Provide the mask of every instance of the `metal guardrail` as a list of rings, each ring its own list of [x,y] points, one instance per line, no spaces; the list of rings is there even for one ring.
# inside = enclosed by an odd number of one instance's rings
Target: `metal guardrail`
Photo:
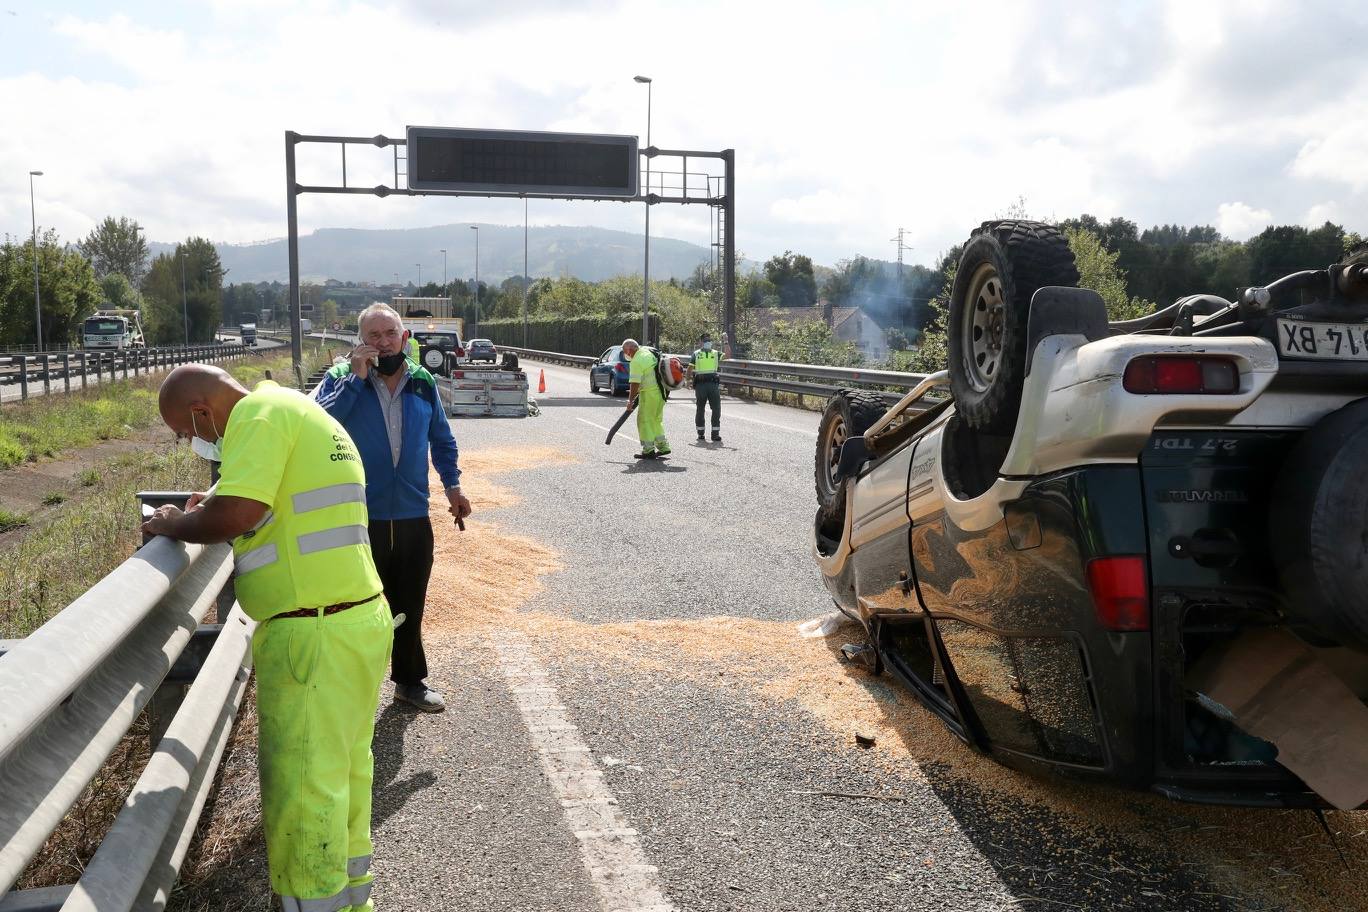
[[[256,625],[233,600],[231,545],[191,545],[158,536],[27,638],[0,644],[0,785],[0,912],[115,912],[165,909],[213,783],[251,673],[251,641]],[[144,709],[150,710],[153,754],[77,884],[8,892]],[[184,505],[188,492],[140,492],[143,506]],[[314,395],[325,371],[311,375],[306,388]],[[201,623],[214,606],[217,623]]]
[[[62,381],[64,392],[71,392],[73,379],[79,379],[81,388],[87,386],[92,375],[97,383],[120,378],[126,379],[192,362],[227,360],[253,354],[251,350],[239,344],[217,344],[182,347],[136,348],[117,350],[90,350],[32,353],[0,353],[0,385],[20,385],[20,401],[30,397],[30,386],[41,382],[44,395],[50,394],[56,380]]]
[[[570,366],[588,368],[599,360],[597,357],[575,355],[509,346],[496,346],[499,351],[511,351],[518,354],[520,358],[527,357],[552,363],[562,364]]]
[[[769,390],[772,399],[780,392],[798,395],[800,406],[804,397],[828,398],[842,389],[851,388],[872,389],[880,393],[891,404],[898,402],[902,393],[915,387],[925,380],[927,375],[880,370],[730,359],[721,362],[721,383],[730,390]],[[587,369],[598,361],[596,357],[573,355],[500,345],[500,350],[512,351],[529,358]]]
[[[0,643],[0,819],[0,911],[164,909],[219,764],[251,669],[250,640],[255,625],[235,604],[224,614],[224,589],[234,568],[230,545],[188,545],[157,536],[78,599],[25,639]],[[7,893],[148,705],[154,710],[152,756],[93,858],[75,885]],[[220,626],[201,626],[201,621],[218,603]],[[186,496],[162,494],[148,502],[165,502]],[[208,638],[214,640],[206,658],[202,647]],[[183,681],[194,680],[181,701]]]

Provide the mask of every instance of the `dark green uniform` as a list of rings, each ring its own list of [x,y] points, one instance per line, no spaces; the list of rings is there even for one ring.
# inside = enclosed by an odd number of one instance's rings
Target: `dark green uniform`
[[[699,349],[693,353],[694,379],[696,403],[696,427],[699,440],[704,439],[704,429],[705,407],[711,405],[711,440],[720,443],[720,381],[719,372],[721,355],[719,351]]]

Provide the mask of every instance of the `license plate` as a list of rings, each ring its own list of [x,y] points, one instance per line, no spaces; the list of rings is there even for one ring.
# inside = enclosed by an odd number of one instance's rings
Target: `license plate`
[[[1368,324],[1347,324],[1325,323],[1278,319],[1278,348],[1281,356],[1297,359],[1339,360],[1351,361],[1368,360]]]

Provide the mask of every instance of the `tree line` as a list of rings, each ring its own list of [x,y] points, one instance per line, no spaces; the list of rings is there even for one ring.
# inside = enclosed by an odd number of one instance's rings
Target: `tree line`
[[[32,239],[7,236],[0,246],[0,345],[33,344],[35,337],[34,262],[37,258],[44,347],[75,347],[80,344],[83,321],[98,309],[139,309],[149,345],[211,342],[220,323],[223,269],[214,244],[205,238],[189,237],[172,251],[152,258],[141,227],[133,218],[109,216],[76,244],[63,244],[55,231],[47,228],[39,236],[36,250]]]

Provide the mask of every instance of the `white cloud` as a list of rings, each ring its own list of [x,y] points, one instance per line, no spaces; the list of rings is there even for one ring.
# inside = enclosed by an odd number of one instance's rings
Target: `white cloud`
[[[1343,210],[1339,203],[1332,201],[1318,203],[1310,207],[1301,221],[1301,224],[1309,228],[1317,228],[1323,225],[1328,221],[1338,224],[1344,224]]]
[[[1346,107],[1343,115],[1333,129],[1306,142],[1299,151],[1291,167],[1292,175],[1303,178],[1322,179],[1344,183],[1358,191],[1368,190],[1368,104],[1361,102]]]
[[[1223,203],[1219,206],[1216,225],[1218,231],[1227,238],[1238,240],[1245,240],[1262,230],[1273,222],[1273,215],[1268,209],[1257,209],[1242,202]]]
[[[43,167],[38,219],[74,239],[107,214],[135,216],[158,241],[199,234],[226,241],[249,241],[284,234],[283,131],[397,136],[407,123],[645,134],[645,92],[630,76],[653,75],[653,140],[662,147],[737,150],[737,246],[757,260],[790,248],[827,264],[859,254],[893,258],[892,238],[901,225],[913,236],[913,260],[927,263],[1020,195],[1037,216],[1122,215],[1141,223],[1200,223],[1218,211],[1225,232],[1280,214],[1334,211],[1354,230],[1368,231],[1368,111],[1368,77],[1314,58],[1325,41],[1322,12],[1240,2],[1082,8],[1057,0],[966,7],[914,4],[697,0],[687,21],[727,21],[701,58],[695,41],[642,41],[679,26],[679,9],[665,0],[586,0],[568,7],[545,0],[522,0],[471,19],[434,0],[277,0],[263,17],[260,0],[244,5],[215,0],[193,25],[173,16],[62,14],[28,38],[54,47],[37,65],[13,66],[0,33],[0,121],[21,127],[0,135],[0,232],[28,231],[27,169]],[[521,223],[521,206],[499,201],[307,196],[300,200],[301,227],[408,227],[469,220]],[[1266,45],[1273,28],[1309,74],[1285,81],[1277,104],[1250,104],[1247,73],[1225,74],[1243,48]],[[534,202],[535,218],[640,231],[639,205]],[[655,207],[652,234],[707,239],[705,207]],[[351,183],[391,182],[394,161],[377,149],[352,149],[347,160]],[[300,180],[325,183],[340,177],[336,148],[301,150]],[[1263,211],[1240,202],[1257,196]]]
[[[836,225],[848,219],[856,212],[848,199],[828,189],[824,189],[798,198],[784,198],[776,200],[770,207],[770,212],[775,218],[788,222],[811,225]]]

